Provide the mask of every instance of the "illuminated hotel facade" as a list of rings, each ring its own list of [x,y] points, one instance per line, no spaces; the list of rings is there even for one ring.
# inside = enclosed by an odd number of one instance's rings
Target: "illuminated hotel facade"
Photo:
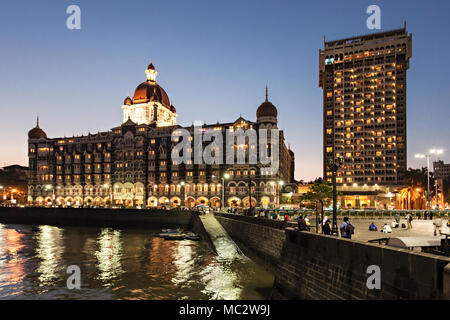
[[[171,138],[173,131],[181,128],[193,133],[195,127],[182,127],[176,124],[177,112],[164,89],[156,81],[157,71],[151,62],[145,72],[147,79],[136,88],[133,98],[128,95],[122,106],[123,124],[108,131],[79,137],[61,138],[48,138],[45,132],[39,127],[39,123],[28,134],[29,175],[28,180],[28,204],[33,205],[46,205],[53,204],[63,206],[104,205],[143,206],[183,206],[192,207],[200,204],[220,208],[223,197],[225,207],[249,207],[250,199],[252,207],[270,207],[278,203],[281,192],[280,184],[284,182],[285,186],[294,181],[294,153],[286,147],[283,131],[277,128],[277,108],[269,101],[266,88],[266,100],[258,107],[256,123],[240,117],[234,122],[203,125],[204,129],[211,129],[221,132],[225,143],[226,130],[247,129],[276,129],[279,133],[279,168],[276,174],[270,176],[262,174],[262,170],[268,166],[260,163],[252,164],[226,164],[225,151],[223,164],[212,164],[174,163],[171,158],[171,153],[174,143]],[[236,147],[243,147],[246,151],[245,156],[248,160],[248,140],[245,145]]]
[[[377,202],[389,203],[396,188],[403,185],[407,164],[407,145],[406,102],[407,82],[406,75],[411,57],[412,35],[407,33],[406,26],[401,29],[332,41],[324,41],[324,49],[319,50],[319,85],[323,90],[323,176],[328,182],[332,182],[332,174],[328,166],[330,159],[344,158],[344,163],[338,172],[336,181],[342,194],[340,202],[340,207],[351,208],[374,208],[378,206]]]

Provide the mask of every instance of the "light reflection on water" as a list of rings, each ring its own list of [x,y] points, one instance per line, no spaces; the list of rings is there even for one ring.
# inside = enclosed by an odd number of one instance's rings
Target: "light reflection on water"
[[[63,242],[63,230],[59,228],[47,226],[40,226],[36,237],[37,241],[36,256],[39,262],[36,272],[40,274],[38,278],[41,286],[50,286],[58,277],[59,272],[63,267],[61,262],[64,246],[59,245]]]
[[[159,230],[119,230],[107,228],[63,227],[41,226],[37,228],[23,225],[0,225],[0,299],[241,299],[257,299],[268,298],[273,281],[273,277],[247,259],[237,259],[223,260],[214,255],[203,242],[186,240],[180,241],[169,241],[151,236]],[[81,290],[66,289],[66,270],[69,265],[78,265],[81,270]]]

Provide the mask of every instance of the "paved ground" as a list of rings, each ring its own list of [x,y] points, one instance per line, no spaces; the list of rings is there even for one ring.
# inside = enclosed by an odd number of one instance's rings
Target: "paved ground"
[[[401,228],[392,228],[392,233],[387,234],[380,232],[386,222],[389,226],[394,219],[392,218],[376,218],[372,219],[368,217],[364,218],[351,218],[351,222],[355,225],[355,233],[352,237],[352,239],[366,242],[367,241],[381,238],[398,237],[404,237],[421,236],[434,237],[434,226],[432,220],[422,220],[414,219],[412,222],[412,229]],[[446,227],[447,219],[442,219],[442,224],[441,231],[444,233],[450,233],[450,228]],[[311,231],[315,232],[315,216],[308,216],[311,223]],[[369,231],[368,229],[371,222],[373,222],[378,227],[378,231]],[[296,227],[296,217],[294,217],[291,222],[293,222],[292,227]],[[403,222],[407,226],[406,220],[402,218],[400,219],[400,227]],[[338,218],[338,228],[343,221],[342,218]],[[279,220],[282,220],[281,216]]]
[[[386,219],[373,219],[375,220],[365,219],[353,219],[349,220],[355,225],[355,233],[352,238],[356,240],[365,241],[381,238],[395,237],[426,236],[434,236],[434,228],[433,221],[429,220],[412,220],[412,229],[393,228],[391,233],[386,234],[381,232],[382,229],[385,223],[389,224],[394,220],[388,218]],[[442,232],[448,233],[450,232],[450,228],[446,227],[447,220],[442,219]],[[379,231],[369,231],[368,228],[372,220],[377,227],[378,227]],[[405,219],[401,219],[400,224],[404,223],[407,224]],[[341,218],[338,221],[338,228],[342,222]]]

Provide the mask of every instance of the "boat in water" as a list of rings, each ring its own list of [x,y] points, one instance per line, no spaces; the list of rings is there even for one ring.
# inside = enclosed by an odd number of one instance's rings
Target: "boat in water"
[[[154,234],[155,237],[165,238],[163,239],[167,240],[200,240],[200,236],[195,233],[190,231],[184,232],[184,230],[182,229],[162,229],[161,233]]]

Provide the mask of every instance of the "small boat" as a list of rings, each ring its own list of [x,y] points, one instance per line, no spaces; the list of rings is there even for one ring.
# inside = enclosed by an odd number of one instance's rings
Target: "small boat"
[[[162,229],[162,233],[182,233],[183,231],[183,229],[179,228],[177,229]]]
[[[181,233],[177,234],[173,233],[175,234],[167,234],[164,236],[162,237],[166,240],[184,240],[185,238],[185,234]]]
[[[185,240],[183,239],[192,240],[200,240],[200,237],[196,234],[192,232],[185,232],[184,233],[182,229],[163,229],[161,233],[154,234],[155,237],[165,238],[163,239],[167,240]]]
[[[188,232],[187,234],[186,232],[185,239],[189,240],[193,240],[195,241],[200,240],[200,236],[192,232]]]

